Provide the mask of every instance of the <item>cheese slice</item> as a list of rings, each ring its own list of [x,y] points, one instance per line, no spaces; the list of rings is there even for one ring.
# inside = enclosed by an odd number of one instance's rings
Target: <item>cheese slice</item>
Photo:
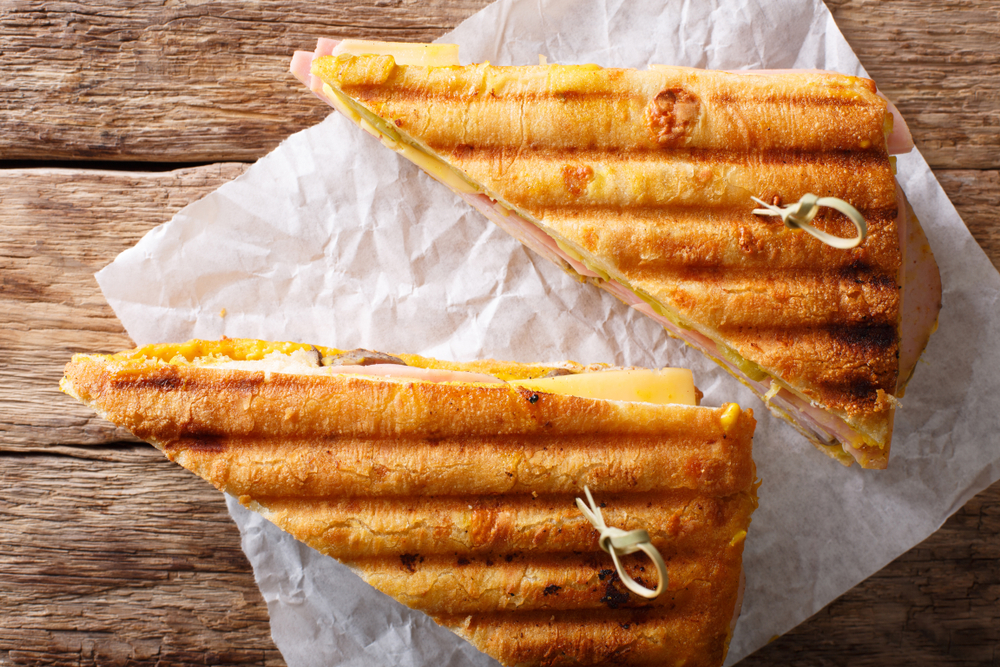
[[[516,380],[509,383],[534,391],[595,399],[665,404],[697,405],[692,373],[689,369],[665,368],[658,370],[641,369],[595,372],[527,380]]]
[[[665,368],[660,370],[640,369],[622,369],[602,371],[590,371],[561,376],[531,379],[509,380],[507,383],[533,391],[595,399],[661,404],[698,405],[692,372],[688,369]],[[359,375],[385,380],[493,384],[504,384],[502,379],[485,373],[394,364],[377,364],[366,366],[317,366],[305,348],[290,350],[274,350],[260,358],[248,359],[233,359],[227,356],[217,356],[201,360],[193,349],[189,353],[194,365],[219,369],[299,375]]]
[[[332,55],[391,55],[398,65],[439,66],[459,66],[458,44],[405,43],[387,42],[348,39],[340,42],[333,50]]]

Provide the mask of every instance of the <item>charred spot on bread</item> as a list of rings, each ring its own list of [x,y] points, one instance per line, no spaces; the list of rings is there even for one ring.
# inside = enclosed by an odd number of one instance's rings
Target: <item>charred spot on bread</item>
[[[700,100],[692,92],[680,87],[661,90],[651,101],[646,109],[647,123],[652,139],[662,147],[679,145],[688,135],[700,112]]]
[[[579,196],[585,193],[589,184],[594,179],[594,173],[593,168],[588,165],[577,165],[565,164],[561,170],[562,180],[567,191],[574,196]]]
[[[423,555],[416,554],[400,554],[399,558],[402,566],[410,573],[415,573],[417,566],[425,560]]]

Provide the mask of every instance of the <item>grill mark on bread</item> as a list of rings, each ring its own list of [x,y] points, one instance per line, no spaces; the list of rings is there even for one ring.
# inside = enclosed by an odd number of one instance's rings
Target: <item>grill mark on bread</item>
[[[431,449],[411,440],[342,439],[319,447],[315,438],[286,439],[280,443],[252,438],[232,438],[229,443],[229,460],[205,459],[202,475],[228,484],[233,494],[280,495],[284,488],[300,496],[318,498],[335,493],[367,498],[392,493],[451,496],[477,492],[482,494],[535,493],[579,493],[584,484],[596,493],[642,492],[675,488],[699,488],[713,494],[728,494],[752,482],[753,466],[748,456],[733,457],[726,439],[693,438],[689,440],[670,438],[670,452],[664,452],[655,439],[637,439],[626,443],[597,438],[551,447],[506,436],[501,438],[440,441]],[[313,476],[295,477],[297,467],[317,471]],[[196,457],[190,463],[200,466]]]
[[[537,498],[525,493],[508,493],[492,496],[396,496],[319,500],[303,514],[300,497],[257,497],[272,521],[301,527],[310,546],[339,559],[368,558],[418,552],[427,556],[453,556],[467,559],[504,558],[529,550],[533,553],[565,553],[591,551],[596,543],[594,530],[574,505],[577,494],[540,494]],[[749,508],[750,499],[743,494],[713,495],[682,489],[671,489],[663,492],[602,495],[607,523],[628,530],[642,528],[663,545],[664,555],[693,553],[730,538],[742,528],[742,520]],[[321,531],[310,530],[308,526],[323,526]]]
[[[148,373],[130,374],[114,374],[110,376],[108,382],[111,389],[117,391],[128,389],[139,391],[150,389],[162,392],[171,392],[182,388],[183,382],[176,366],[164,365]]]
[[[878,394],[879,390],[891,394],[895,389],[898,371],[895,361],[898,350],[898,332],[892,323],[851,326],[833,326],[806,328],[758,327],[742,330],[738,327],[725,329],[723,333],[734,342],[738,350],[753,346],[756,358],[766,368],[777,368],[780,373],[794,373],[809,380],[811,398],[848,415],[869,411],[881,412],[892,408]]]
[[[744,106],[748,104],[763,105],[769,104],[802,107],[828,106],[839,107],[856,107],[865,109],[882,108],[881,106],[859,96],[826,95],[803,93],[791,95],[759,94],[753,94],[745,96],[738,96],[726,93],[715,93],[710,98],[712,102],[722,105],[733,106]],[[874,81],[869,87],[870,93],[875,93]]]
[[[346,94],[368,104],[381,102],[387,99],[386,86],[392,86],[391,97],[393,101],[415,104],[428,102],[451,103],[457,100],[466,101],[489,98],[492,103],[536,104],[548,101],[556,101],[562,104],[583,105],[594,103],[608,105],[617,102],[631,102],[644,107],[665,91],[658,91],[652,95],[621,90],[504,90],[496,92],[497,88],[468,87],[459,92],[443,92],[412,84],[400,76],[389,82],[375,84],[344,80],[340,82],[340,88]],[[778,95],[750,93],[738,96],[724,93],[712,93],[706,96],[706,101],[716,105],[742,108],[748,105],[769,105],[810,109],[816,107],[848,107],[860,110],[884,110],[884,105],[858,96],[811,94]],[[682,86],[673,86],[665,90],[673,93],[676,100],[692,94]],[[410,66],[416,71],[420,66]]]
[[[665,160],[701,165],[790,165],[795,167],[819,165],[830,166],[855,174],[878,171],[889,171],[891,167],[887,155],[876,147],[860,150],[831,149],[819,151],[811,151],[783,148],[735,150],[728,148],[700,147],[652,147],[639,145],[623,149],[618,146],[575,146],[565,148],[539,145],[526,147],[514,144],[464,143],[456,144],[451,141],[427,142],[427,148],[448,158],[457,166],[467,163],[496,161],[509,162],[515,158],[526,161],[555,162],[620,166],[637,163],[661,163]]]
[[[517,613],[503,612],[467,616],[435,615],[435,621],[455,629],[505,664],[538,664],[538,656],[547,656],[547,664],[615,664],[646,665],[685,664],[693,667],[722,664],[728,623],[701,625],[694,621],[684,622],[676,612],[684,600],[678,599],[672,607],[670,601],[659,607],[609,609],[605,607],[599,610],[562,611],[554,616],[548,610],[536,610]],[[693,583],[690,590],[703,587],[710,596],[715,588]],[[559,660],[570,654],[576,660]]]
[[[647,290],[659,301],[673,308],[689,321],[723,330],[745,327],[773,328],[776,323],[785,328],[795,329],[804,336],[810,336],[816,328],[883,325],[894,327],[899,315],[896,283],[893,277],[877,276],[860,281],[855,278],[811,273],[798,269],[780,270],[770,275],[763,271],[748,270],[720,273],[716,267],[695,268],[681,267],[656,267],[655,274],[661,281],[657,290]],[[643,286],[644,271],[635,271],[638,285]]]
[[[839,327],[831,326],[826,328],[835,340],[847,347],[868,350],[874,355],[878,355],[895,346],[899,340],[895,327],[882,325],[873,325],[862,327]]]
[[[756,206],[750,198],[751,194],[763,195],[767,201],[778,195],[785,201],[794,202],[807,193],[841,198],[863,211],[886,211],[896,207],[895,185],[889,168],[860,170],[848,163],[784,164],[704,164],[688,161],[683,157],[649,162],[629,162],[615,168],[597,161],[588,163],[571,156],[561,161],[526,159],[512,154],[508,157],[473,157],[454,164],[474,181],[486,183],[490,194],[522,209],[537,219],[544,219],[548,209],[568,205],[612,206],[627,209],[634,207],[704,206],[708,210],[743,207],[750,214]],[[566,191],[561,171],[567,164],[572,167],[589,166],[594,172],[594,180],[580,197]]]
[[[152,389],[162,392],[171,392],[187,389],[199,390],[208,389],[224,390],[248,394],[256,393],[265,382],[265,372],[248,372],[237,377],[229,377],[222,380],[217,380],[205,375],[195,376],[187,375],[182,378],[177,366],[165,364],[148,373],[139,374],[131,373],[110,375],[109,385],[115,390],[125,390],[140,391]]]
[[[850,350],[853,356],[871,361],[867,364],[858,364],[836,381],[819,383],[826,395],[835,396],[838,401],[849,404],[849,411],[888,409],[888,405],[879,405],[884,401],[879,394],[895,392],[899,369],[885,360],[898,357],[898,334],[894,327],[876,324],[871,326],[846,328],[830,328],[831,337],[836,341],[837,348]]]
[[[747,206],[729,203],[703,204],[684,202],[672,202],[660,205],[634,205],[622,209],[620,205],[596,202],[589,203],[570,202],[563,204],[550,204],[545,207],[546,211],[561,218],[586,220],[590,218],[601,219],[604,214],[619,210],[626,214],[623,219],[648,225],[662,225],[667,232],[671,226],[682,223],[695,227],[697,233],[736,223],[743,224],[756,224],[759,229],[783,229],[783,224],[780,219],[752,214]],[[869,226],[878,228],[883,225],[894,226],[898,208],[887,206],[864,207],[857,209],[865,216]],[[853,254],[827,247],[832,258],[853,258]],[[835,218],[842,219],[842,214],[836,213]]]
[[[652,266],[644,264],[631,270],[640,281],[644,278],[649,270],[663,276],[667,282],[683,281],[728,289],[744,283],[751,284],[762,292],[767,291],[767,285],[762,283],[768,280],[803,285],[803,289],[809,289],[833,282],[841,281],[855,285],[866,285],[875,290],[895,293],[899,289],[895,274],[887,272],[880,267],[868,265],[854,261],[829,270],[819,270],[805,266],[758,267],[751,265],[728,266],[708,260],[701,262],[693,254],[689,261],[670,261],[667,257]]]
[[[207,432],[207,433],[200,432],[200,428],[182,430],[182,439],[169,441],[164,444],[164,451],[168,453],[182,451],[218,454],[226,451],[228,447],[228,438],[223,434]]]
[[[826,344],[836,345],[840,348],[837,352],[853,356],[860,355],[865,358],[877,358],[893,351],[898,347],[898,334],[893,324],[879,324],[848,326],[829,325],[821,327],[791,327],[778,325],[754,327],[754,335],[766,340],[778,341],[782,344],[794,344],[796,339],[814,338],[818,335],[822,336]],[[741,327],[731,327],[722,330],[738,338],[741,331]],[[808,349],[803,348],[802,353],[806,355],[811,354]],[[836,358],[831,358],[830,363],[836,363]]]
[[[666,552],[670,560],[670,582],[665,594],[652,601],[630,594],[621,582],[606,555],[591,544],[583,553],[533,554],[530,561],[507,562],[487,556],[456,559],[453,555],[430,556],[411,554],[381,558],[345,559],[345,564],[359,572],[376,587],[386,590],[409,606],[432,614],[448,608],[450,613],[486,613],[497,611],[524,613],[540,609],[557,611],[590,609],[596,611],[625,608],[663,610],[680,615],[676,607],[704,604],[712,589],[728,577],[724,570],[694,552],[682,556]],[[656,569],[640,556],[625,556],[621,561],[628,574],[654,587],[657,581]],[[469,591],[470,595],[457,602],[444,602],[455,588]],[[725,554],[727,541],[720,541],[704,549],[713,553]],[[400,561],[410,576],[399,577]],[[653,541],[658,549],[667,550],[668,544]],[[551,585],[558,585],[558,596],[551,593]],[[719,559],[725,561],[731,558],[723,555]]]
[[[892,393],[887,387],[894,389],[895,385],[894,379],[881,380],[877,377],[871,377],[867,374],[859,373],[840,381],[820,384],[824,395],[828,395],[841,404],[846,406],[845,411],[849,414],[853,412],[867,412],[883,410],[889,406],[880,405],[878,397],[879,390],[888,393]]]
[[[664,285],[683,274],[688,281],[702,278],[711,283],[722,281],[734,283],[752,279],[788,281],[799,280],[806,281],[847,280],[855,283],[895,288],[899,253],[895,248],[873,243],[860,250],[871,258],[871,271],[857,271],[852,268],[854,261],[851,255],[842,251],[838,255],[828,252],[828,247],[804,235],[792,243],[782,236],[793,232],[734,221],[697,237],[684,234],[645,232],[637,221],[621,234],[610,234],[602,243],[614,243],[619,250],[614,274],[624,276],[627,283]],[[601,256],[596,247],[582,248],[584,253]],[[755,286],[760,290],[769,289],[765,281]],[[626,217],[623,226],[631,222]]]

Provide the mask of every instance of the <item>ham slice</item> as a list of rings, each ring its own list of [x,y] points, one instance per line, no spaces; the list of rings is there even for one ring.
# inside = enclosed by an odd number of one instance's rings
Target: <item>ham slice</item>
[[[317,366],[304,351],[299,350],[289,354],[278,352],[272,353],[260,360],[246,360],[224,361],[209,364],[212,368],[301,375],[355,375],[402,381],[418,381],[438,383],[459,383],[504,384],[503,381],[491,375],[466,371],[417,367],[398,364],[345,365],[339,366]]]
[[[903,287],[900,329],[899,381],[896,393],[898,397],[903,396],[906,384],[914,372],[917,363],[932,334],[936,329],[942,298],[942,286],[940,274],[928,240],[919,222],[900,190],[901,245],[904,250],[900,281]]]

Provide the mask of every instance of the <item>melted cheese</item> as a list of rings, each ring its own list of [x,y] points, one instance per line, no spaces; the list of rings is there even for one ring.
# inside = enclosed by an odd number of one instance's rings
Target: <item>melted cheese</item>
[[[689,369],[666,368],[658,370],[639,369],[596,372],[537,379],[511,381],[510,384],[541,392],[576,396],[586,398],[664,404],[696,405],[695,392],[692,373]]]
[[[740,407],[734,403],[726,404],[725,409],[721,417],[721,421],[724,428],[728,431],[735,425],[741,413]]]
[[[614,400],[660,404],[677,404],[696,405],[693,378],[690,370],[668,368],[660,370],[645,369],[600,371],[530,380],[510,380],[508,384],[540,392],[584,397],[602,400]],[[353,375],[399,382],[423,381],[430,382],[503,385],[504,381],[492,375],[473,372],[390,364],[376,364],[368,366],[317,366],[308,349],[304,347],[289,352],[276,350],[256,359],[232,359],[226,356],[196,357],[189,363],[204,368],[298,375],[320,376]],[[723,416],[723,423],[734,408],[733,421],[739,414],[739,406],[732,405]]]
[[[387,42],[348,39],[340,42],[333,50],[332,55],[336,56],[343,54],[355,56],[368,55],[388,55],[393,57],[397,65],[438,66],[459,66],[458,45],[454,44],[410,43]]]
[[[445,162],[427,153],[400,141],[394,150],[436,179],[452,189],[460,193],[477,193],[477,189]]]
[[[323,92],[325,97],[333,107],[354,122],[360,124],[362,119],[358,113],[331,87],[327,84],[323,83]]]

